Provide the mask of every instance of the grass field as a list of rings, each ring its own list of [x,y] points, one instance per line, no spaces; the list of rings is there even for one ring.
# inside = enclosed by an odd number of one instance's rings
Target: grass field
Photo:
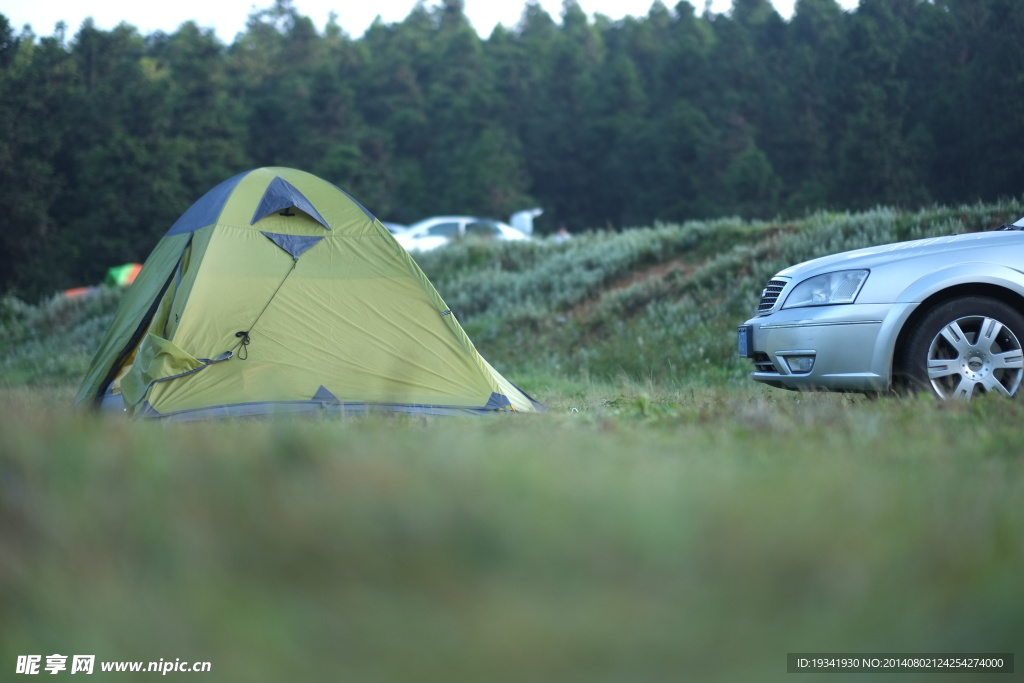
[[[769,681],[786,679],[786,652],[1004,652],[1016,649],[1024,632],[1020,579],[1024,572],[1024,460],[1018,434],[1024,411],[1019,402],[983,399],[970,405],[791,394],[749,387],[668,391],[628,384],[616,386],[579,385],[556,400],[548,414],[491,419],[367,419],[160,425],[108,421],[69,412],[70,389],[6,390],[0,397],[0,662],[11,672],[18,654],[96,654],[98,660],[211,661],[213,673],[176,676],[225,681]],[[926,675],[899,674],[890,680],[930,680]],[[858,674],[830,680],[889,679]]]

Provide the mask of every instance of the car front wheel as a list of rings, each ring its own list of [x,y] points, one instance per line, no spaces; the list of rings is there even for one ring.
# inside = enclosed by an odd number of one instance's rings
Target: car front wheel
[[[1024,353],[1021,342],[1024,338],[1024,316],[1011,306],[992,298],[977,296],[968,296],[949,300],[937,306],[924,315],[907,337],[896,361],[898,388],[911,391],[928,390],[940,398],[969,399],[982,393],[995,393],[1011,397],[1017,393],[1024,375]]]

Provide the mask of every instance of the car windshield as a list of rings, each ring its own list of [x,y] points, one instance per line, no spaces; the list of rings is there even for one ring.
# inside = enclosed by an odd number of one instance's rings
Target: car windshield
[[[479,221],[467,224],[466,229],[466,237],[470,237],[488,239],[500,236],[500,229],[492,223]]]
[[[456,237],[458,234],[459,224],[456,222],[445,222],[429,227],[421,234],[425,236]]]

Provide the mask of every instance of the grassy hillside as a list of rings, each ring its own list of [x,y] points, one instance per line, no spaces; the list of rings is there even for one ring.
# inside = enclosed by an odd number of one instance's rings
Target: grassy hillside
[[[819,214],[791,223],[727,220],[659,226],[620,233],[592,233],[563,244],[505,244],[494,247],[464,245],[423,255],[417,258],[486,357],[523,371],[566,376],[653,378],[669,386],[740,382],[748,370],[747,363],[735,358],[734,328],[753,313],[761,289],[775,272],[797,262],[840,251],[908,239],[988,229],[1019,218],[1024,209],[1019,201],[998,205],[933,209],[911,214],[882,209],[860,214]]]
[[[578,235],[561,245],[550,241],[462,244],[416,256],[420,264],[486,358],[511,379],[538,392],[554,380],[592,379],[602,381],[657,379],[657,384],[672,387],[743,382],[748,365],[735,357],[734,328],[754,311],[760,290],[775,272],[793,263],[839,251],[914,238],[990,229],[1024,215],[1023,202],[1009,201],[1001,204],[929,209],[911,214],[882,208],[859,214],[817,214],[795,222],[746,222],[735,219],[665,225],[619,232],[595,232]],[[72,384],[83,374],[120,297],[116,291],[108,291],[87,300],[67,300],[59,295],[33,306],[9,297],[0,299],[0,386]]]
[[[10,675],[22,654],[92,654],[100,661],[210,661],[211,674],[171,674],[169,678],[253,681],[786,681],[786,652],[1013,652],[1024,629],[1024,607],[1018,586],[1024,563],[1024,453],[1018,437],[1024,406],[990,396],[968,404],[788,393],[750,385],[733,346],[733,328],[748,316],[765,281],[779,268],[819,254],[911,237],[983,229],[1024,215],[1013,203],[905,214],[884,210],[858,215],[820,215],[784,224],[725,221],[576,236],[566,244],[464,245],[419,257],[424,268],[491,363],[552,408],[547,414],[494,418],[243,421],[180,425],[125,423],[69,410],[74,388],[119,298],[116,291],[83,302],[0,303],[0,664]],[[856,674],[827,680],[926,680],[926,676]],[[150,680],[155,674],[120,674],[110,680]]]

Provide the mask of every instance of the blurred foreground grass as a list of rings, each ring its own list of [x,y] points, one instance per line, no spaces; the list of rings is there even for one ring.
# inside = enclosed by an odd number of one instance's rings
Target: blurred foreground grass
[[[177,677],[223,681],[770,681],[786,679],[786,652],[997,652],[1018,649],[1024,632],[1024,458],[1019,435],[1024,403],[984,399],[967,405],[789,394],[754,388],[677,390],[567,386],[546,415],[499,418],[310,420],[164,425],[117,422],[71,413],[69,388],[0,391],[0,668],[8,678],[19,655],[96,654],[97,660],[212,661],[213,673]],[[860,674],[822,676],[828,681],[882,679]],[[890,680],[930,680],[933,676],[900,674]]]

